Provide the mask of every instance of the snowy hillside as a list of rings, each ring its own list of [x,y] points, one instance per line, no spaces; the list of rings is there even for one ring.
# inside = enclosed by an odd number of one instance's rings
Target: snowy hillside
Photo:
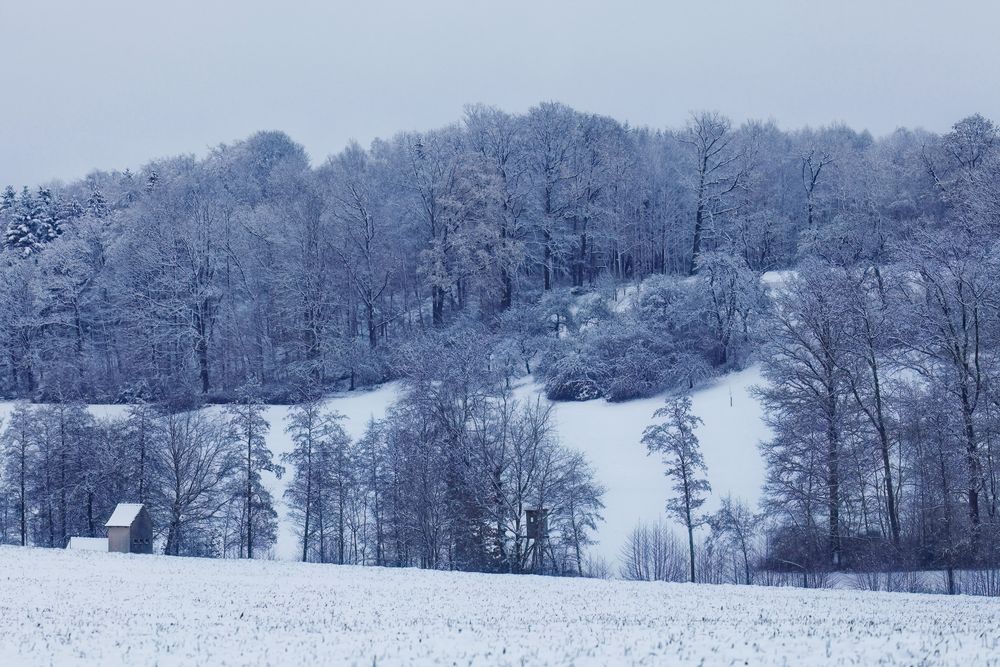
[[[582,402],[560,402],[556,407],[557,428],[563,444],[584,452],[596,468],[598,480],[606,486],[604,523],[599,526],[596,553],[613,563],[626,539],[638,521],[654,521],[662,515],[669,490],[659,457],[648,455],[640,440],[656,409],[663,405],[663,396],[611,404],[603,399]],[[720,498],[729,493],[755,504],[759,497],[765,469],[756,445],[767,436],[759,403],[749,393],[750,387],[760,382],[759,370],[755,367],[741,372],[725,375],[692,395],[693,411],[705,422],[697,432],[714,492],[705,509],[715,510]],[[542,389],[534,383],[521,387],[519,398],[532,401]]]
[[[654,521],[662,515],[668,492],[668,484],[658,457],[649,457],[640,439],[655,410],[663,405],[663,396],[611,404],[603,399],[580,402],[558,402],[555,411],[557,430],[563,445],[584,452],[596,469],[598,480],[606,487],[604,522],[598,526],[598,544],[593,552],[614,564],[627,537],[638,521]],[[729,493],[756,504],[764,477],[764,467],[756,445],[769,434],[763,423],[760,405],[749,393],[750,386],[760,382],[759,370],[755,367],[741,372],[725,375],[692,395],[694,412],[705,422],[698,432],[713,490],[707,509],[713,511],[722,497]],[[399,384],[392,383],[374,391],[339,395],[329,400],[328,406],[346,415],[345,427],[353,438],[360,436],[370,416],[380,419],[399,394]],[[283,431],[288,407],[272,405],[266,416],[272,427],[267,441],[276,455],[288,451],[292,445]],[[282,502],[276,557],[294,560],[299,554],[297,540]],[[529,380],[516,389],[518,398],[524,401],[545,400],[541,386]],[[272,480],[275,496],[280,499],[286,480]]]
[[[0,664],[41,665],[341,664],[346,665],[449,664],[519,664],[829,665],[1000,665],[1000,640],[993,630],[1000,625],[1000,605],[982,598],[652,583],[470,574],[257,561],[253,562],[108,554],[0,547],[0,617]]]
[[[627,536],[639,521],[653,521],[662,514],[668,487],[658,458],[648,456],[639,441],[655,410],[663,404],[662,396],[612,404],[602,399],[583,402],[557,403],[555,415],[560,439],[565,445],[584,452],[596,468],[598,480],[606,487],[604,521],[598,528],[599,542],[594,552],[613,565]],[[711,510],[727,492],[755,503],[763,480],[763,467],[756,445],[767,433],[761,421],[760,405],[749,395],[749,387],[761,380],[755,367],[745,371],[727,375],[693,394],[694,411],[705,423],[698,432],[714,490],[707,509]],[[397,383],[390,383],[374,390],[340,394],[330,398],[326,406],[345,415],[344,427],[352,438],[360,437],[370,417],[382,418],[401,390]],[[279,480],[265,472],[274,497],[278,500],[279,528],[274,554],[279,559],[293,560],[300,557],[299,542],[282,498],[289,476]],[[264,417],[271,423],[267,441],[276,458],[292,448],[285,429],[289,406],[269,406]],[[517,388],[520,400],[535,401],[542,388],[529,380]],[[91,406],[96,415],[119,416],[124,414],[124,406]],[[14,404],[0,402],[0,419],[6,420]]]

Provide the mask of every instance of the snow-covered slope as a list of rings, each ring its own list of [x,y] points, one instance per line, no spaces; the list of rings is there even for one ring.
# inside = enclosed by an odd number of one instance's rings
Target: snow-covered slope
[[[606,487],[604,522],[599,529],[596,553],[614,563],[629,533],[639,521],[653,521],[663,515],[665,502],[670,492],[659,457],[648,455],[640,439],[654,412],[665,403],[662,396],[611,404],[602,399],[583,402],[557,403],[555,410],[558,434],[565,445],[585,452],[597,471],[598,478]],[[723,376],[692,395],[693,411],[705,422],[697,431],[714,493],[704,509],[711,511],[727,493],[756,504],[764,477],[763,464],[756,445],[768,436],[759,404],[750,394],[749,387],[760,382],[759,368],[753,367],[744,371]],[[530,382],[518,389],[521,400],[534,400],[542,388]]]
[[[597,471],[598,480],[606,487],[604,521],[599,527],[596,553],[613,565],[627,536],[639,520],[652,521],[662,515],[669,488],[658,457],[649,457],[639,441],[655,410],[663,404],[662,396],[621,403],[609,403],[602,399],[576,403],[558,403],[554,411],[562,444],[585,452]],[[758,402],[749,395],[749,387],[760,381],[759,370],[755,368],[725,376],[693,394],[693,409],[705,423],[698,431],[714,493],[706,509],[713,509],[727,492],[756,503],[763,478],[763,468],[756,444],[767,436]],[[351,437],[360,437],[370,417],[381,418],[400,393],[399,383],[390,383],[376,389],[335,395],[327,401],[327,407],[346,415],[344,425]],[[274,554],[279,559],[297,559],[300,546],[281,497],[289,478],[268,478],[273,495],[279,502],[279,532]],[[277,459],[292,446],[285,431],[289,406],[269,406],[265,416],[271,426],[267,441]],[[536,400],[542,389],[537,383],[527,381],[516,390],[520,400]],[[122,415],[125,411],[123,406],[91,406],[97,415]],[[0,418],[5,420],[14,404],[0,403]]]
[[[1000,665],[1000,604],[984,598],[632,582],[470,574],[261,561],[225,561],[0,547],[0,665],[164,665],[446,665],[777,665]]]

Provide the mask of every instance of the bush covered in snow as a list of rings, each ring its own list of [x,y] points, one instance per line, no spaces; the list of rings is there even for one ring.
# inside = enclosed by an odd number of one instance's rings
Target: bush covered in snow
[[[550,297],[549,302],[561,307],[540,312],[564,334],[548,341],[536,369],[544,379],[547,396],[554,400],[589,400],[600,396],[616,402],[649,396],[672,387],[690,388],[719,372],[743,366],[753,348],[754,325],[765,303],[758,279],[736,259],[707,253],[697,277],[684,279],[668,276],[655,276],[644,281],[624,308],[616,312],[598,291],[577,298],[578,307],[566,307],[564,298]]]

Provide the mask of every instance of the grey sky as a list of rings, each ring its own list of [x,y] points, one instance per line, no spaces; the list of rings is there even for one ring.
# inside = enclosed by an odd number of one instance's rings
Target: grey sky
[[[282,1],[2,0],[0,7],[0,184],[32,184],[53,178],[73,179],[94,168],[136,168],[153,157],[204,150],[263,129],[281,129],[304,145],[315,163],[343,147],[352,137],[363,143],[405,129],[428,129],[459,119],[465,102],[482,102],[519,112],[542,100],[553,100],[641,125],[678,126],[693,109],[718,109],[735,119],[774,118],[785,128],[841,121],[882,134],[902,125],[941,130],[973,111],[1000,117],[1000,42],[995,35],[1000,6],[989,2],[868,1],[808,2],[788,0],[652,2],[437,1],[385,2]]]

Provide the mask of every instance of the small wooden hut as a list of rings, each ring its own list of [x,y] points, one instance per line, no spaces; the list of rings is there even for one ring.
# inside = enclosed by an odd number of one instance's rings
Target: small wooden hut
[[[152,523],[148,512],[143,504],[131,503],[119,503],[106,524],[108,535],[108,552],[152,554]]]

